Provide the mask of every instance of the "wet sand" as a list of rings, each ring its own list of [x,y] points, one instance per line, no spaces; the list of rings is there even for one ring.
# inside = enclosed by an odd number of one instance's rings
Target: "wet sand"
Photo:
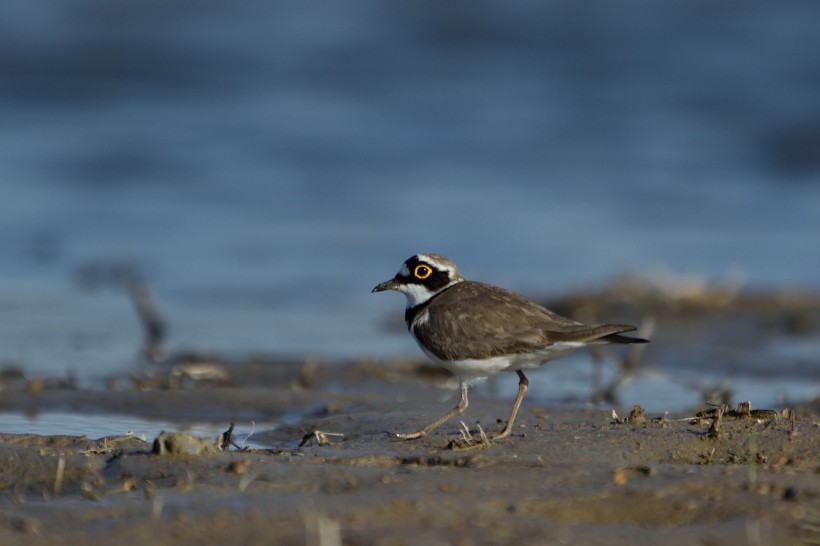
[[[447,377],[417,362],[315,363],[263,359],[219,363],[223,375],[197,380],[184,374],[148,373],[138,378],[113,378],[106,390],[87,391],[57,382],[6,384],[0,399],[0,411],[61,411],[132,414],[150,418],[205,419],[223,423],[284,422],[273,430],[257,430],[249,441],[269,448],[237,449],[246,438],[237,436],[226,452],[212,447],[210,439],[187,446],[200,454],[176,453],[172,442],[157,454],[152,442],[129,437],[100,438],[0,434],[0,544],[292,544],[296,545],[503,544],[701,544],[714,545],[817,544],[820,540],[820,400],[742,418],[726,413],[712,433],[712,416],[697,422],[685,418],[706,406],[676,415],[645,414],[628,421],[629,409],[642,400],[621,400],[616,419],[610,410],[566,406],[546,407],[526,398],[512,437],[486,445],[478,432],[500,430],[499,420],[507,417],[514,393],[474,394],[464,421],[473,433],[466,444],[458,418],[416,442],[392,440],[385,432],[414,430],[453,406],[457,393],[442,386]],[[547,370],[530,379],[548,381]]]
[[[464,444],[457,419],[419,441],[395,441],[384,432],[413,429],[450,407],[455,395],[420,377],[409,364],[368,363],[312,368],[306,380],[303,363],[256,365],[234,375],[250,378],[254,367],[262,368],[270,384],[117,392],[89,392],[67,389],[4,393],[3,408],[23,405],[36,395],[38,406],[85,411],[127,411],[148,416],[173,413],[243,415],[243,419],[270,419],[272,413],[302,411],[306,417],[296,424],[256,432],[251,440],[272,448],[207,452],[203,454],[154,454],[151,443],[133,438],[90,439],[73,436],[0,435],[1,485],[0,544],[152,543],[339,544],[799,544],[820,539],[820,408],[816,403],[794,408],[796,419],[723,418],[717,438],[709,435],[711,418],[698,423],[648,414],[644,422],[628,423],[604,410],[549,408],[525,403],[515,435],[486,447],[477,437],[473,446]],[[474,429],[494,430],[509,408],[509,400],[475,396],[466,422]]]

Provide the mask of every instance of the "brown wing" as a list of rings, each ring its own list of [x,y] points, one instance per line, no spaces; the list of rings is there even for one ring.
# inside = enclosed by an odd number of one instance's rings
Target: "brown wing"
[[[627,325],[586,325],[559,315],[515,293],[493,286],[466,280],[451,287],[432,299],[426,308],[427,318],[415,327],[414,331],[420,342],[433,354],[444,360],[480,359],[495,356],[533,352],[560,341],[591,342],[600,338],[636,329]]]

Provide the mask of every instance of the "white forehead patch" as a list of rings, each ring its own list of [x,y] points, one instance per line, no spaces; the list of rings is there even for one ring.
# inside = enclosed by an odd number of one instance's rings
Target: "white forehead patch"
[[[427,254],[417,254],[418,259],[431,265],[440,270],[453,270],[453,265],[448,259],[447,263],[444,263],[435,257]]]
[[[461,278],[461,275],[454,263],[447,258],[443,256],[427,254],[417,254],[418,259],[433,266],[434,269],[442,271],[446,271],[451,273],[450,278],[454,280]]]

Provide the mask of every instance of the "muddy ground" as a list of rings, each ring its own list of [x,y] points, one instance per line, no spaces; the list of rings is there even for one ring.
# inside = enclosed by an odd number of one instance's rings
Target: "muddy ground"
[[[108,412],[148,417],[243,422],[271,422],[290,414],[300,418],[271,430],[257,430],[251,439],[258,448],[240,450],[244,437],[222,452],[207,442],[155,448],[151,439],[0,434],[0,544],[290,544],[299,545],[504,544],[759,545],[820,544],[820,400],[740,416],[727,410],[714,431],[714,412],[700,421],[685,419],[707,405],[679,415],[638,415],[628,420],[629,409],[641,400],[620,400],[617,419],[609,409],[561,405],[547,408],[525,398],[513,437],[488,444],[481,439],[479,430],[500,430],[515,393],[473,395],[464,421],[474,434],[466,437],[457,418],[421,441],[393,441],[386,432],[417,429],[454,405],[455,392],[440,387],[445,377],[416,362],[289,362],[261,359],[239,362],[221,361],[213,374],[177,366],[177,361],[131,377],[112,378],[107,389],[87,391],[62,382],[7,380],[0,397],[0,411],[41,411]],[[726,307],[706,314],[712,327],[725,318],[730,332],[743,316],[753,338],[755,325],[797,335],[816,334],[816,308],[802,309],[775,320],[750,308]],[[692,342],[692,329],[676,329],[677,335],[658,331],[657,338],[673,347]],[[692,322],[679,307],[674,320]],[[548,372],[537,372],[530,380],[548,380]],[[652,312],[663,319],[663,308]]]

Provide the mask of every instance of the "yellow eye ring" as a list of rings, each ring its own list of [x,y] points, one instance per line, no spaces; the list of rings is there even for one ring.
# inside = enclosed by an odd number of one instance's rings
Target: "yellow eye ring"
[[[432,268],[426,265],[422,264],[418,265],[414,268],[414,276],[419,279],[425,279],[429,277],[432,273]]]

